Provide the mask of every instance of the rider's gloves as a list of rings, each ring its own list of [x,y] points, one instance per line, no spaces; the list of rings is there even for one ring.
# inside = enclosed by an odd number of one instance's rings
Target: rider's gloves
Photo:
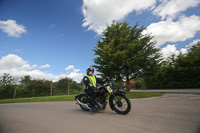
[[[90,82],[88,86],[91,88],[93,87],[93,84],[91,83]]]

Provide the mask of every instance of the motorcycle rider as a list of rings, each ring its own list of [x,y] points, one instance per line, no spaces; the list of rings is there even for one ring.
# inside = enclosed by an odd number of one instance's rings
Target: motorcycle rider
[[[85,85],[85,92],[91,97],[90,101],[91,99],[91,107],[93,110],[97,110],[96,101],[95,103],[96,94],[99,90],[98,91],[97,84],[98,83],[105,83],[102,79],[98,78],[94,75],[93,76],[94,72],[94,68],[89,68],[86,70],[87,76],[86,74],[83,78],[83,81]]]

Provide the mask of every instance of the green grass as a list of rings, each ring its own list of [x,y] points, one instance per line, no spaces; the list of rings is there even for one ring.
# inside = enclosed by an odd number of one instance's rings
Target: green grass
[[[163,94],[164,93],[154,92],[128,92],[127,91],[126,96],[131,99],[138,98],[144,98],[153,97],[162,96]]]
[[[0,104],[7,103],[17,103],[32,102],[39,102],[54,101],[74,101],[76,95],[62,95],[60,96],[50,96],[40,97],[24,98],[8,99],[6,99],[0,100]],[[145,98],[149,97],[162,96],[162,93],[150,92],[129,92],[126,94],[130,99],[137,98]]]
[[[23,98],[10,99],[6,99],[0,100],[0,104],[3,103],[16,103],[31,102],[38,102],[53,101],[71,101],[75,100],[75,95],[63,95],[59,96],[49,96],[39,97]]]

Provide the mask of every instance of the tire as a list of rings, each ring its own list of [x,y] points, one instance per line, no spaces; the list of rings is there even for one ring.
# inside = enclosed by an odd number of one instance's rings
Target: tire
[[[79,99],[80,102],[85,103],[86,103],[87,96],[85,95],[80,95],[78,99]],[[83,105],[79,104],[80,108],[84,111],[89,111],[89,109]]]
[[[124,95],[119,93],[117,94],[114,95],[116,96],[111,96],[109,100],[109,102],[111,109],[115,111],[116,113],[120,114],[125,115],[129,113],[131,109],[131,104],[130,100]]]

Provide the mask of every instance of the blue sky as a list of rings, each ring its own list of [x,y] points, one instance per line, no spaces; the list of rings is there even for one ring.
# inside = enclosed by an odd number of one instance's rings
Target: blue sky
[[[102,34],[102,31],[106,28],[106,24],[111,24],[112,20],[122,21],[127,21],[133,27],[138,20],[141,26],[144,25],[146,29],[143,34],[151,33],[155,36],[154,38],[157,42],[157,47],[161,49],[164,57],[168,57],[171,53],[178,55],[180,52],[187,53],[187,47],[185,46],[191,45],[200,40],[200,0],[144,0],[59,0],[0,0],[0,76],[4,73],[8,73],[16,77],[20,77],[20,75],[29,75],[34,78],[41,78],[53,80],[55,81],[63,77],[69,77],[79,82],[85,74],[86,69],[93,64],[94,53],[91,49],[95,47]]]

